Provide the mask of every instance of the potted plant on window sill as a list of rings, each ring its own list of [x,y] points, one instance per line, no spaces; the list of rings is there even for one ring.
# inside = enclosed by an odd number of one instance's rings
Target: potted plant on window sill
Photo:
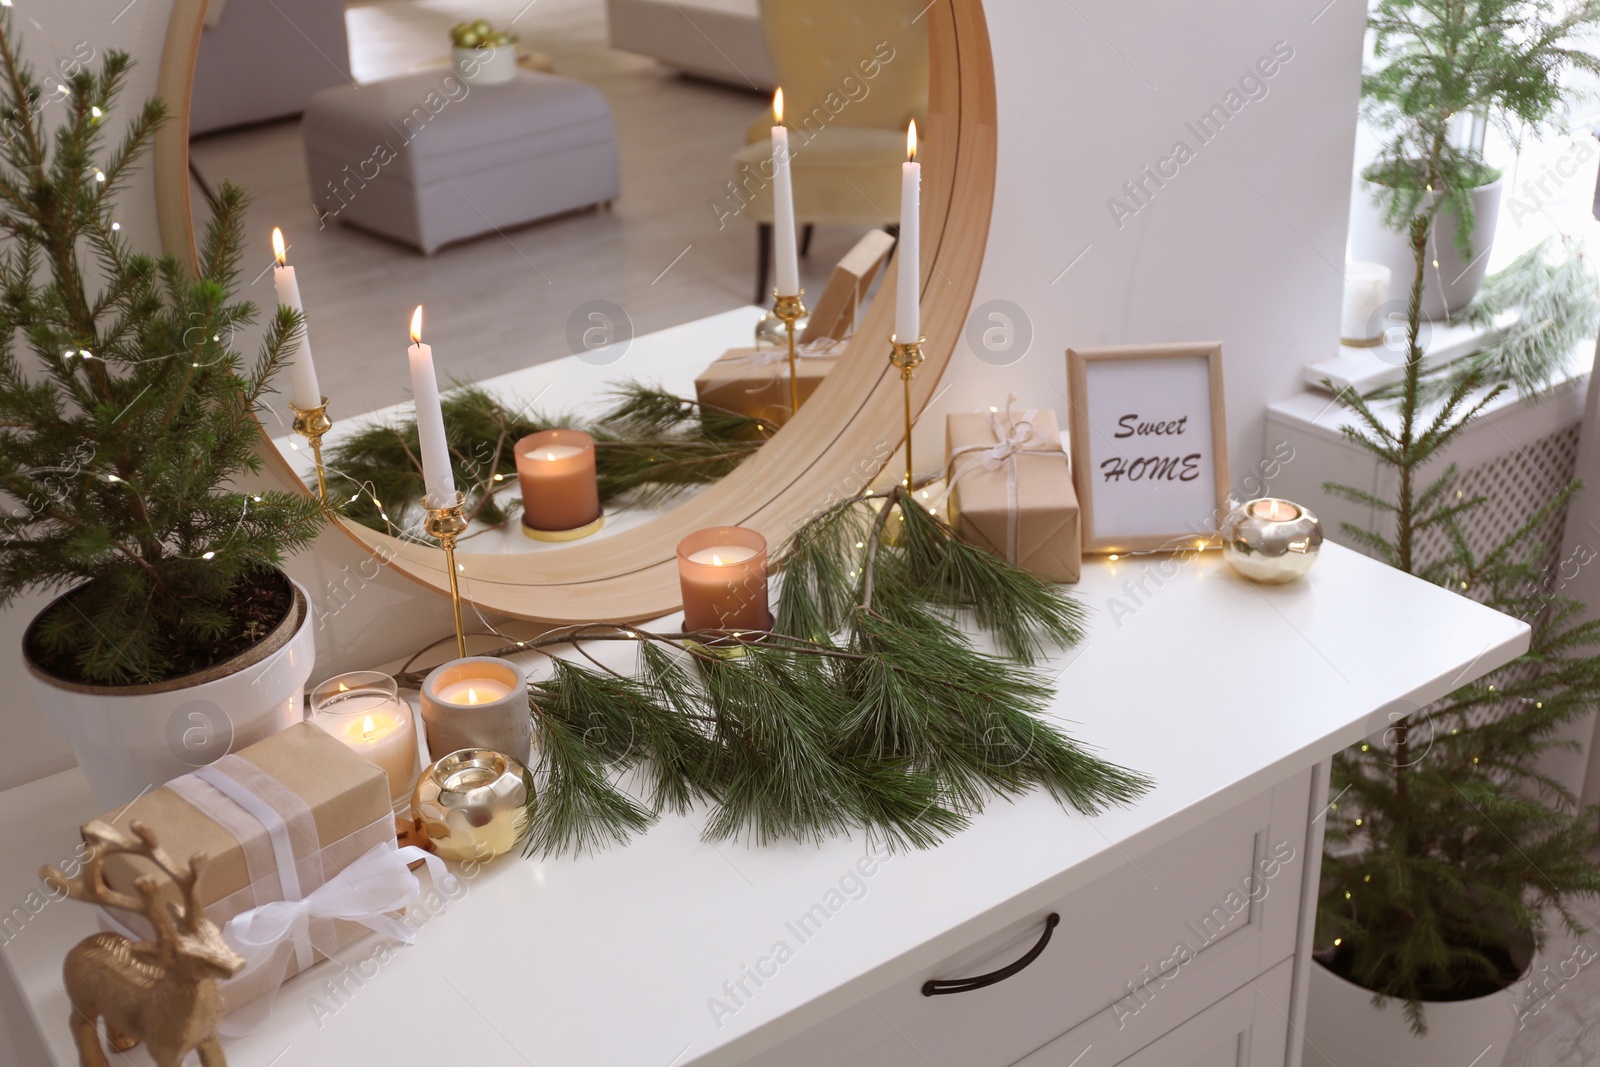
[[[23,652],[41,709],[68,740],[99,799],[109,807],[299,719],[301,690],[314,662],[310,602],[278,567],[286,554],[310,542],[321,521],[320,505],[308,497],[282,492],[243,493],[229,486],[259,468],[256,413],[275,371],[294,349],[301,326],[297,313],[279,307],[252,367],[229,345],[236,327],[252,320],[254,308],[234,301],[245,197],[235,186],[223,188],[201,248],[198,277],[172,256],[156,260],[129,249],[113,201],[165,115],[159,101],[148,101],[116,146],[107,146],[103,126],[131,64],[126,54],[109,53],[100,73],[81,72],[66,91],[47,99],[21,61],[7,10],[0,23],[0,383],[1,605],[32,589],[63,591],[27,627]]]
[[[1363,112],[1370,126],[1388,138],[1376,160],[1365,169],[1352,208],[1350,239],[1352,259],[1388,265],[1396,282],[1410,279],[1413,254],[1407,222],[1423,211],[1435,220],[1428,237],[1421,316],[1432,321],[1450,318],[1471,303],[1485,277],[1501,199],[1502,174],[1483,160],[1488,125],[1496,124],[1514,140],[1547,125],[1565,96],[1560,79],[1568,70],[1596,71],[1596,57],[1573,41],[1600,20],[1600,5],[1591,0],[1559,5],[1548,0],[1382,0],[1374,5],[1368,22],[1381,68],[1366,72],[1362,82]]]

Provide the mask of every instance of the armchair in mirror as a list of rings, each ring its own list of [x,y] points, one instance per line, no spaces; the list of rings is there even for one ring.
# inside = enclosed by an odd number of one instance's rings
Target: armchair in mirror
[[[888,365],[907,123],[923,131],[920,273],[928,363],[914,392],[921,405],[948,358],[976,281],[993,184],[992,70],[978,1],[638,0],[349,0],[303,0],[179,0],[169,35],[162,81],[169,99],[189,99],[187,119],[157,147],[163,238],[185,256],[222,183],[241,185],[252,197],[245,297],[263,308],[299,301],[307,326],[294,366],[263,427],[284,470],[311,493],[319,488],[314,442],[338,525],[415,579],[443,588],[444,564],[423,531],[425,441],[419,441],[407,325],[420,304],[441,402],[451,474],[472,521],[456,552],[462,595],[489,611],[548,621],[653,617],[677,607],[673,549],[686,534],[709,525],[751,525],[779,544],[793,520],[886,467],[900,443],[899,376]],[[573,476],[598,500],[599,517],[548,506]],[[790,331],[774,297],[792,288],[810,310]],[[275,9],[287,3],[324,30],[307,36]],[[780,126],[771,106],[780,82],[790,104]],[[326,397],[326,433],[311,416]]]

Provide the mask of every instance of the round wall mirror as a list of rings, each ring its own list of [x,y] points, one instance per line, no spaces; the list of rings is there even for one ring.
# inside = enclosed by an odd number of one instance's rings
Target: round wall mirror
[[[420,303],[441,389],[482,406],[490,427],[595,429],[605,450],[619,397],[677,398],[697,454],[719,477],[626,491],[606,501],[604,522],[581,538],[553,541],[522,536],[516,476],[493,478],[497,457],[454,457],[472,501],[488,500],[456,552],[462,595],[486,611],[551,622],[658,617],[680,604],[673,550],[688,533],[713,525],[753,526],[775,545],[820,505],[863,489],[902,445],[901,378],[887,364],[898,274],[899,189],[908,120],[917,122],[923,168],[920,255],[926,362],[914,382],[913,405],[925,404],[949,359],[976,284],[992,204],[995,152],[993,69],[980,1],[816,0],[565,0],[557,4],[391,0],[339,3],[256,0],[178,0],[160,79],[164,99],[184,102],[157,141],[158,211],[167,250],[191,258],[217,189],[231,180],[253,196],[241,296],[269,309],[276,301],[272,229],[281,228],[306,314],[308,342],[333,426],[323,439],[329,497],[344,531],[401,572],[438,590],[447,587],[442,552],[420,532],[421,507],[385,499],[370,471],[413,419],[406,327]],[[770,165],[774,91],[781,83],[793,157],[799,272],[810,314],[799,326],[808,393],[795,411],[761,382],[790,383],[783,324],[772,315],[774,215]],[[307,441],[294,433],[287,373],[262,423],[275,471],[308,493],[317,485]],[[733,410],[748,421],[730,437],[700,433],[699,410]]]

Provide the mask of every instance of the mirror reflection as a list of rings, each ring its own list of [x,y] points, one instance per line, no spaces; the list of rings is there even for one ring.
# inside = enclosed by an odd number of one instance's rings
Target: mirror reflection
[[[533,551],[637,526],[699,486],[729,476],[758,448],[784,446],[780,428],[845,358],[883,358],[884,337],[851,353],[852,330],[876,294],[901,226],[908,124],[924,121],[928,95],[927,33],[912,0],[231,0],[211,0],[197,63],[190,125],[192,194],[198,221],[218,184],[230,179],[253,193],[250,298],[266,310],[281,301],[305,310],[307,343],[265,429],[292,467],[316,491],[310,445],[323,395],[329,427],[320,439],[329,501],[357,521],[396,536],[418,535],[430,435],[417,351],[425,347],[439,394],[451,483],[466,496],[473,550]],[[595,483],[603,522],[540,499],[574,463]],[[803,287],[806,315],[787,325],[799,309],[774,295]],[[417,306],[425,308],[420,346],[407,335]]]

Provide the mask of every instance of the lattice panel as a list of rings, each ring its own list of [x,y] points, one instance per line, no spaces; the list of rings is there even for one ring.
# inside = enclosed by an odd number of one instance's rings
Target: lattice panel
[[[1519,449],[1507,443],[1508,452],[1496,459],[1460,473],[1457,489],[1466,497],[1482,494],[1489,502],[1462,517],[1461,527],[1474,553],[1484,553],[1515,531],[1530,515],[1573,479],[1576,468],[1580,424],[1574,423]],[[1553,513],[1537,531],[1536,538],[1545,544],[1543,568],[1547,583],[1554,578],[1560,559],[1566,516],[1566,508]],[[1443,533],[1432,528],[1419,535],[1416,558],[1423,560],[1437,559],[1450,548]]]

